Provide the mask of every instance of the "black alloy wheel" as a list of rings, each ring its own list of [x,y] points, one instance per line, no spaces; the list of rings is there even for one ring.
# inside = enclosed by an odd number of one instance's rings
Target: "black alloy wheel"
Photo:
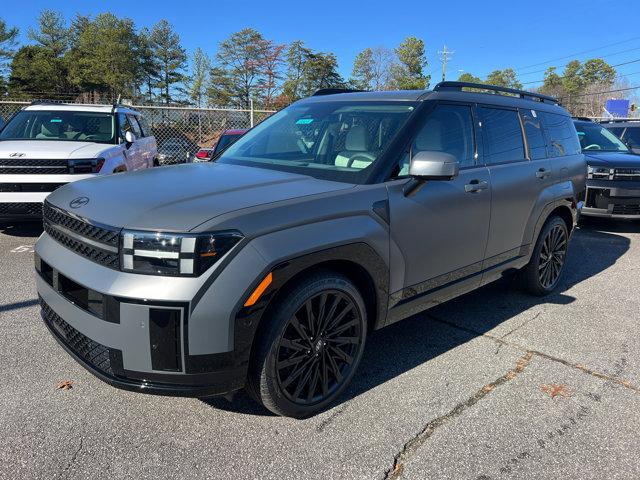
[[[348,377],[358,351],[363,341],[360,315],[354,301],[345,294],[337,290],[327,290],[308,299],[289,320],[279,341],[276,360],[277,380],[285,396],[292,402],[303,405],[318,403],[327,398],[340,386],[344,378]]]
[[[559,279],[564,265],[568,243],[566,228],[562,225],[555,225],[547,234],[542,244],[542,248],[540,252],[540,258],[538,267],[540,284],[546,289],[552,289]]]
[[[367,328],[366,310],[362,296],[355,285],[340,273],[328,272],[318,272],[300,280],[286,291],[262,321],[264,328],[258,332],[248,376],[247,387],[248,392],[270,410],[280,415],[302,418],[310,416],[322,410],[332,403],[350,382],[357,368],[364,350]]]
[[[531,294],[539,296],[547,295],[556,289],[560,282],[566,261],[569,239],[569,230],[564,220],[555,215],[548,219],[542,228],[533,249],[530,261],[520,272],[523,287]]]

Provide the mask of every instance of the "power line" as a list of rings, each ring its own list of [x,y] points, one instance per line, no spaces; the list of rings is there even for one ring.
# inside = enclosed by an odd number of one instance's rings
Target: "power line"
[[[640,50],[640,47],[635,47],[637,48],[634,48],[608,54],[600,58],[604,59],[613,56],[617,55],[634,51]],[[519,76],[523,76],[538,73],[544,72],[549,68],[556,67],[554,66],[550,67],[547,67],[543,69],[533,71],[524,73],[519,73]]]
[[[626,91],[635,90],[640,88],[640,84],[636,86],[618,89],[599,92],[586,93],[582,94],[571,95],[567,95],[566,94],[566,98],[572,98],[588,96],[600,95],[610,93],[614,93]],[[561,99],[565,97],[560,97]]]
[[[614,46],[640,39],[640,37],[635,37],[630,39],[614,43],[591,49],[567,55],[568,56],[559,57],[554,59],[539,63],[533,64],[515,69],[515,71],[524,70],[530,68],[539,66],[547,64],[581,55],[613,46]]]
[[[612,67],[616,67],[640,62],[640,59],[635,59],[637,60],[633,60],[613,65],[610,66]],[[545,81],[545,78],[540,80],[531,81],[527,82],[523,82],[522,85],[527,85],[535,83],[540,83]]]
[[[608,48],[614,46],[626,43],[637,40],[640,40],[640,37],[634,37],[629,39],[621,41],[582,51],[571,54],[542,62],[537,63],[513,69],[516,72],[543,65],[545,65],[559,61],[569,59],[581,55]],[[490,72],[479,75],[480,77],[487,76]],[[640,49],[640,48],[628,49],[627,51],[631,51]],[[626,53],[626,51],[622,51],[610,55],[615,55],[619,53]],[[534,73],[533,71],[528,73]]]

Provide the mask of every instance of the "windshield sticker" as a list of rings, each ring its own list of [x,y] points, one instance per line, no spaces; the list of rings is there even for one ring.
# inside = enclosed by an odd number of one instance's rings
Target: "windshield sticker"
[[[297,125],[307,125],[312,123],[314,119],[310,118],[300,118],[302,119],[298,119],[296,122]]]
[[[50,123],[62,123],[62,119],[52,119],[51,118]]]

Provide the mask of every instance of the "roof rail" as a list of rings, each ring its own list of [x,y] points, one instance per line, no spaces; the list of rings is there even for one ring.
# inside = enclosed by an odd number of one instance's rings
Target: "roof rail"
[[[340,88],[324,88],[316,91],[312,96],[322,96],[327,95],[347,93],[351,93],[364,92],[365,90],[354,89]]]
[[[476,89],[487,90],[498,93],[507,93],[516,95],[523,99],[524,99],[559,105],[558,99],[545,95],[511,88],[485,84],[467,82],[449,81],[444,81],[437,84],[433,89],[433,91],[461,91],[465,88],[472,88]]]
[[[61,102],[58,102],[50,100],[34,100],[30,102],[30,105],[50,105],[61,104]]]
[[[572,116],[572,119],[582,121],[589,121],[593,122],[595,120],[591,118],[590,117],[582,116]]]

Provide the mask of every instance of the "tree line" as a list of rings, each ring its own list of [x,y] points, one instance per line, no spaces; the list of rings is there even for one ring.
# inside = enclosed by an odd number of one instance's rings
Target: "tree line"
[[[220,42],[212,59],[199,48],[189,55],[181,45],[179,36],[167,20],[162,20],[150,28],[137,28],[132,20],[104,12],[93,17],[78,14],[69,22],[55,10],[44,10],[39,14],[36,27],[28,30],[29,44],[17,47],[18,28],[9,26],[0,18],[0,94],[14,98],[53,97],[111,101],[119,96],[136,102],[246,108],[252,103],[262,108],[279,108],[323,88],[349,88],[367,90],[427,89],[431,80],[423,40],[410,35],[393,50],[382,46],[367,48],[357,54],[349,78],[342,78],[335,53],[313,50],[301,40],[285,45],[272,41],[253,28],[242,29]],[[554,66],[546,70],[541,86],[533,90],[561,98],[576,113],[592,109],[596,92],[610,89],[616,81],[616,70],[602,59],[596,58],[582,62],[575,60],[568,63],[561,73]],[[468,72],[460,75],[459,80],[521,89],[523,85],[512,67],[491,72],[483,80]]]

